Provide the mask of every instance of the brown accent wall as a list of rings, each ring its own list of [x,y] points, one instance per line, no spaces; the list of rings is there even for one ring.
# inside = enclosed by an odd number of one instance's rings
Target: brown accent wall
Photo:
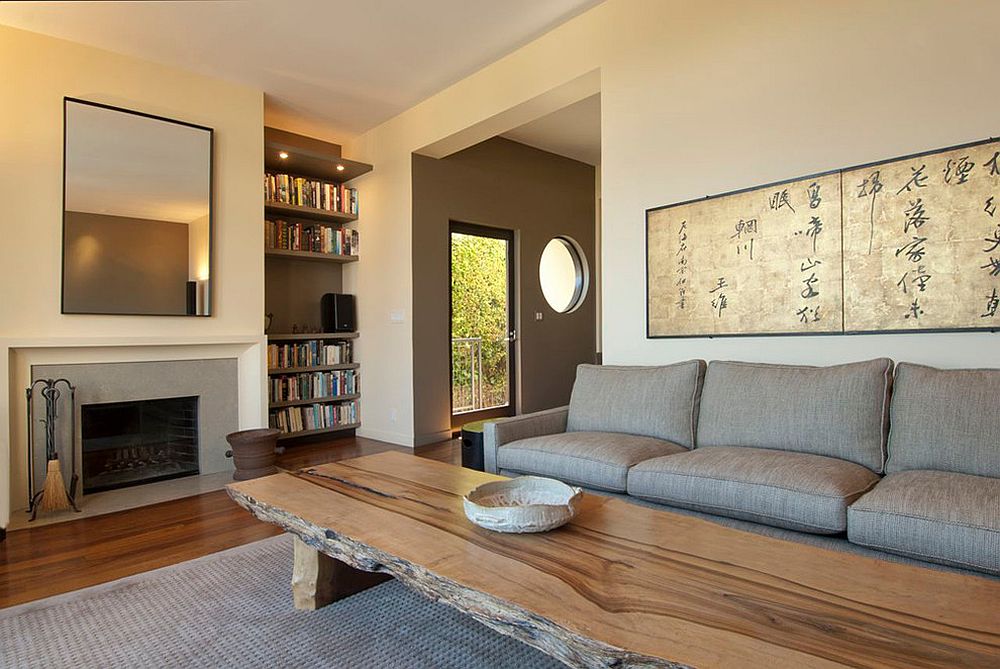
[[[324,294],[342,292],[342,274],[341,265],[324,262],[277,257],[266,257],[265,284],[265,313],[274,314],[268,333],[273,334],[292,333],[294,328],[312,330],[321,328],[321,301]]]
[[[595,265],[595,169],[591,166],[502,138],[495,138],[440,160],[417,155],[412,157],[413,259],[414,434],[418,444],[450,430],[449,221],[512,229],[516,233],[519,351],[518,403],[521,414],[568,403],[577,364],[595,360],[595,297],[598,287],[592,282],[584,303],[571,314],[557,314],[546,304],[538,282],[538,263],[545,244],[556,235],[569,235],[581,245],[592,269]],[[544,313],[543,321],[535,321],[536,311]]]
[[[181,223],[67,211],[64,220],[64,277],[63,292],[64,306],[67,313],[165,314],[185,315],[186,311],[186,283],[188,279],[188,225]]]

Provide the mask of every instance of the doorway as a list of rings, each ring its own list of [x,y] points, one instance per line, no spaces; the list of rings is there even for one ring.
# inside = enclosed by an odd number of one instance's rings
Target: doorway
[[[510,230],[453,222],[450,226],[450,314],[452,427],[456,427],[482,419],[514,415],[516,407],[515,389],[516,329],[515,311],[514,232]]]

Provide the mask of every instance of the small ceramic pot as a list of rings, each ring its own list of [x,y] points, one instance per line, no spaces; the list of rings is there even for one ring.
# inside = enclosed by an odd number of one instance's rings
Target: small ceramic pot
[[[233,475],[234,480],[245,480],[277,473],[278,469],[275,465],[277,451],[277,441],[280,431],[276,429],[263,428],[257,429],[243,430],[229,434],[226,438],[232,448],[226,453],[233,458],[236,469]]]

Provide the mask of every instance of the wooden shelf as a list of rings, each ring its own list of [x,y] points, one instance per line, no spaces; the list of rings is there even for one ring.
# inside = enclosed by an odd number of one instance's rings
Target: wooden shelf
[[[278,402],[273,402],[269,403],[269,409],[278,409],[287,407],[311,405],[316,404],[332,403],[352,400],[360,398],[360,394],[349,394],[343,395],[313,398],[302,400],[294,400]]]
[[[358,220],[357,216],[352,214],[315,208],[311,207],[273,202],[266,202],[264,208],[266,214],[288,218],[298,218],[325,222],[331,224],[338,225]]]
[[[310,261],[340,263],[346,263],[357,262],[360,256],[321,253],[315,252],[278,249],[265,249],[265,257],[276,257]]]
[[[293,341],[316,340],[354,339],[360,337],[358,332],[327,332],[323,333],[306,333],[284,334],[267,334],[268,341]]]
[[[359,363],[343,363],[341,364],[323,365],[287,368],[268,368],[268,375],[278,375],[304,373],[322,371],[329,371],[359,369]]]
[[[267,171],[301,175],[337,183],[344,183],[373,170],[372,165],[343,158],[339,145],[273,128],[264,127],[265,168]],[[289,155],[283,160],[278,154],[283,151]],[[339,165],[344,169],[337,169]]]
[[[349,430],[356,429],[361,426],[361,423],[352,423],[311,430],[306,430],[281,434],[278,438],[280,440],[335,432],[339,432]]]

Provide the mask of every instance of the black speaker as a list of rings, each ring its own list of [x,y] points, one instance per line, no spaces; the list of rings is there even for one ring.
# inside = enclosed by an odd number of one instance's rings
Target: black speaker
[[[328,293],[323,296],[321,302],[321,316],[323,332],[352,332],[356,330],[355,302],[355,296],[350,294]]]

